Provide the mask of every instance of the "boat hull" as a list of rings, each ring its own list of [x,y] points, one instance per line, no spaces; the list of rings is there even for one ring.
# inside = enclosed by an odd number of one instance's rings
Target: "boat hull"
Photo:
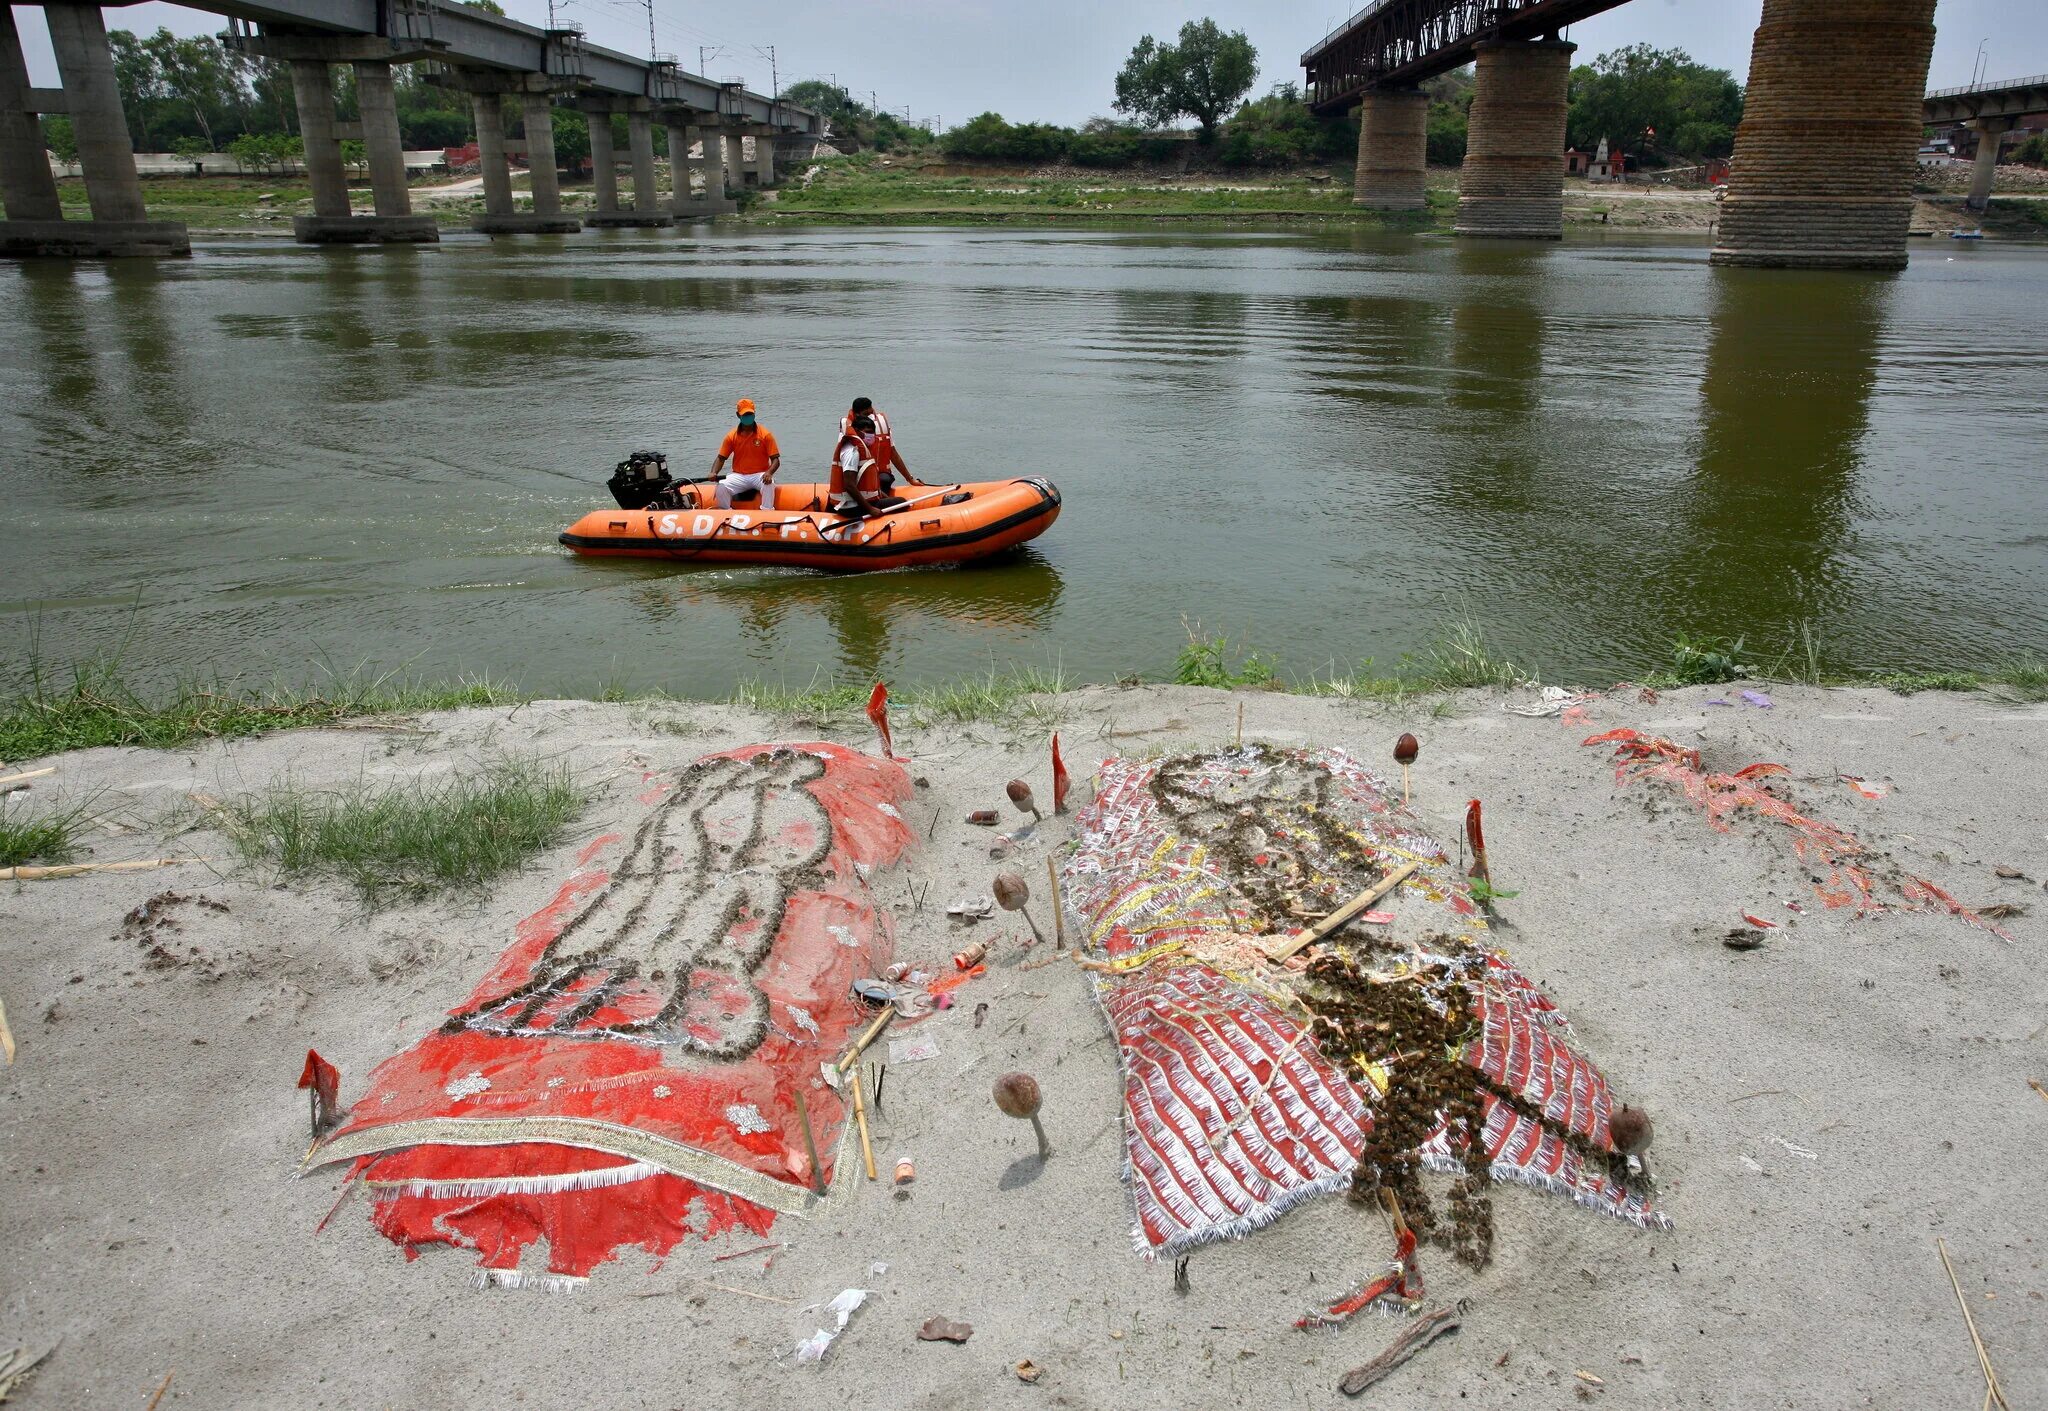
[[[1010,480],[959,484],[970,498],[960,504],[915,503],[938,487],[907,486],[909,508],[856,521],[823,508],[826,487],[812,484],[778,485],[774,510],[742,505],[726,510],[716,509],[709,484],[680,487],[689,498],[681,509],[592,510],[559,536],[559,542],[581,556],[653,559],[686,564],[791,566],[840,571],[866,571],[968,562],[1001,553],[1039,536],[1059,517],[1062,496],[1051,483],[1033,476]]]

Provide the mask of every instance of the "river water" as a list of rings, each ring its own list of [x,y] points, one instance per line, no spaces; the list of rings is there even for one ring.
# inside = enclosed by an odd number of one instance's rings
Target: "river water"
[[[489,673],[535,691],[593,692],[606,684],[718,695],[743,678],[908,682],[1013,667],[1061,668],[1072,680],[1165,674],[1191,626],[1257,646],[1295,676],[1397,661],[1453,615],[1478,619],[1496,645],[1555,680],[1599,682],[1661,662],[1674,632],[1746,637],[1753,658],[1811,641],[1832,667],[1986,666],[2048,646],[2048,253],[1922,244],[1900,277],[1711,270],[1699,243],[1484,244],[1346,230],[994,228],[597,233],[567,240],[455,238],[428,250],[319,250],[251,241],[201,245],[191,261],[0,266],[0,483],[12,512],[0,606],[0,678],[118,651],[130,675],[311,679],[320,668]],[[984,567],[851,577],[573,560],[553,536],[607,496],[601,480],[631,448],[662,447],[685,470],[708,464],[738,395],[757,399],[795,477],[826,460],[839,411],[858,393],[890,412],[910,466],[928,479],[1048,475],[1066,495],[1061,520],[1016,560]]]

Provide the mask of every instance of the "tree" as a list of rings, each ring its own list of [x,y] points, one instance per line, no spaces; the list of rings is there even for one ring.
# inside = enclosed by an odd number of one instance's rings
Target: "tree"
[[[1188,116],[1200,123],[1199,141],[1213,143],[1220,119],[1243,100],[1256,78],[1256,50],[1243,32],[1224,33],[1211,19],[1184,23],[1175,44],[1162,44],[1149,34],[1140,38],[1115,81],[1115,109],[1162,126]]]
[[[235,123],[247,106],[249,95],[240,63],[215,37],[181,39],[162,28],[139,45],[154,68],[156,84],[164,98],[175,100],[189,111],[207,150],[214,150],[216,141],[215,123]]]
[[[55,154],[61,162],[68,164],[77,159],[77,143],[71,120],[67,115],[44,115],[41,119],[43,138],[47,149]]]
[[[1266,96],[1243,104],[1228,120],[1220,153],[1221,160],[1228,165],[1291,166],[1340,158],[1356,150],[1357,126],[1350,116],[1318,117],[1310,111],[1298,87],[1290,82],[1276,85]]]
[[[1573,69],[1569,85],[1568,138],[1573,145],[1590,151],[1604,137],[1624,151],[1663,149],[1690,157],[1726,156],[1732,150],[1733,134],[1742,112],[1743,91],[1729,72],[1696,63],[1682,50],[1659,50],[1640,44],[1602,54],[1592,65]]]

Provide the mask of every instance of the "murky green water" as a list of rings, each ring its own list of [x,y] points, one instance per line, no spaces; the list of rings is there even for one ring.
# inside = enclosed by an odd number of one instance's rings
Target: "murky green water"
[[[1348,232],[997,229],[639,234],[359,251],[222,243],[186,262],[0,266],[0,485],[12,511],[0,605],[0,675],[118,648],[135,672],[308,676],[312,663],[487,672],[538,690],[590,691],[606,681],[718,694],[744,676],[929,678],[1022,664],[1094,679],[1167,670],[1189,621],[1248,640],[1300,675],[1375,657],[1383,668],[1460,611],[1552,679],[1593,680],[1642,669],[1677,631],[1739,635],[1768,652],[1810,633],[1834,666],[1990,665],[2048,639],[2048,254],[1923,246],[1899,278],[1718,271],[1697,245],[1495,246]],[[1066,493],[1063,519],[1019,559],[993,567],[853,577],[576,561],[553,543],[628,449],[656,445],[690,468],[709,461],[736,395],[754,396],[795,468],[824,464],[839,409],[862,392],[891,412],[912,467],[932,478],[1042,472]]]

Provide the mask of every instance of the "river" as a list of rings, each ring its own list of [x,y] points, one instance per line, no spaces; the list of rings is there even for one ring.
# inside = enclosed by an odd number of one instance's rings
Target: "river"
[[[609,686],[718,696],[743,679],[911,682],[1015,667],[1060,668],[1070,680],[1165,674],[1191,629],[1258,647],[1294,676],[1396,663],[1454,615],[1479,620],[1495,646],[1556,680],[1598,683],[1662,661],[1674,632],[1744,637],[1752,659],[1811,644],[1832,668],[1989,667],[2048,642],[2048,253],[1920,243],[1902,276],[1715,270],[1698,242],[1499,245],[1341,229],[988,227],[592,234],[567,240],[451,238],[435,249],[322,250],[243,240],[200,245],[191,261],[0,265],[0,480],[13,522],[0,597],[0,679],[117,653],[130,676],[311,680],[324,669],[487,674],[533,691],[588,694]],[[1016,560],[984,567],[848,577],[571,559],[554,535],[607,497],[602,479],[634,447],[664,448],[683,470],[708,465],[738,395],[755,398],[796,474],[824,464],[840,410],[860,393],[890,412],[910,466],[929,480],[1042,473],[1064,491],[1064,516]]]

